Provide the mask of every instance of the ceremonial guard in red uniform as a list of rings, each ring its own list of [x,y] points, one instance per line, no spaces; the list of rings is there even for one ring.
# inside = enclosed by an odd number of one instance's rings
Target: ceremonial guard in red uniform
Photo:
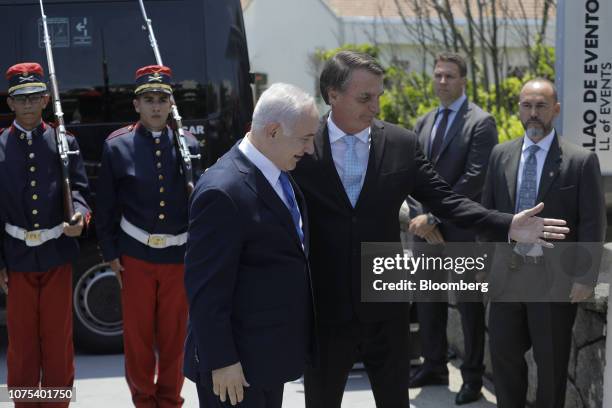
[[[183,384],[182,361],[188,309],[183,281],[184,277],[184,260],[187,225],[188,195],[180,152],[175,141],[175,132],[167,123],[172,104],[171,70],[167,67],[155,65],[137,70],[134,106],[141,118],[137,123],[120,129],[111,134],[104,143],[102,161],[97,188],[96,224],[98,236],[104,259],[109,262],[122,287],[122,302],[126,377],[135,407],[180,407],[183,402],[180,393]],[[186,132],[188,149],[193,155],[198,153],[199,145],[194,136]]]
[[[42,121],[42,112],[50,100],[42,67],[37,63],[22,63],[10,67],[6,74],[9,84],[7,103],[16,116],[10,127],[0,131],[0,241],[0,285],[7,294],[7,321],[9,342],[7,354],[8,374],[7,387],[72,387],[74,378],[72,327],[72,263],[78,254],[77,238],[89,221],[90,211],[86,200],[88,196],[88,183],[81,155],[70,154],[68,168],[70,187],[63,191],[62,167],[56,141],[56,129]],[[17,402],[15,406],[55,408],[68,406],[67,402],[42,404]],[[73,135],[66,135],[70,151],[78,152],[78,144]],[[65,220],[65,206],[71,205],[75,212],[71,220]]]

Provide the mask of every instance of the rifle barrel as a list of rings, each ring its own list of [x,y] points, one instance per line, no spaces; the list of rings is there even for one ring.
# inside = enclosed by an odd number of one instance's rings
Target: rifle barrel
[[[51,42],[48,27],[47,17],[44,10],[43,0],[39,0],[43,28],[45,49],[47,58],[49,76],[49,80],[51,85],[54,111],[58,126],[55,130],[57,149],[61,165],[62,177],[62,192],[64,208],[64,214],[66,221],[73,224],[74,209],[70,181],[70,164],[69,155],[74,154],[79,154],[79,151],[70,151],[66,135],[63,110],[62,109],[58,84],[56,75]]]
[[[177,148],[182,160],[181,165],[185,179],[188,197],[192,193],[194,184],[193,179],[193,170],[191,158],[199,158],[199,155],[192,156],[187,145],[183,128],[182,119],[179,113],[174,97],[170,96],[171,106],[171,114],[176,126],[176,130],[174,131],[176,148]],[[148,17],[143,0],[139,0],[140,7],[145,24],[145,28],[149,37],[149,41],[154,53],[157,65],[163,65],[163,62],[157,41],[154,32],[151,19]]]

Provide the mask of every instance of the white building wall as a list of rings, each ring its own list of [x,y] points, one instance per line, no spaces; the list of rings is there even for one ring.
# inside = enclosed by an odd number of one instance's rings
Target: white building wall
[[[389,63],[393,58],[409,63],[409,70],[420,71],[424,69],[429,72],[432,68],[433,61],[429,58],[425,67],[423,67],[423,53],[416,41],[410,37],[401,18],[389,18],[385,19],[368,17],[354,17],[341,19],[343,37],[347,43],[359,44],[364,43],[373,43],[379,46],[382,63]],[[505,40],[507,60],[501,62],[511,67],[520,66],[524,67],[528,65],[527,56],[524,50],[523,40],[514,27],[499,21],[498,40],[501,48]],[[546,44],[554,47],[555,29],[555,20],[551,19],[547,31]],[[529,31],[535,34],[536,28],[535,23],[526,20],[524,24],[531,26]],[[458,27],[462,27],[460,20]],[[480,55],[476,58],[480,62]],[[476,52],[480,54],[480,50]]]
[[[328,49],[340,46],[343,42],[340,37],[338,20],[330,9],[320,0],[252,0],[244,11],[244,18],[252,72],[262,72],[268,74],[268,85],[277,82],[285,82],[293,84],[314,95],[315,91],[315,78],[310,66],[309,55],[318,48]]]
[[[326,5],[325,0],[252,0],[244,11],[244,18],[252,71],[268,73],[268,83],[287,82],[298,86],[313,95],[317,94],[315,76],[309,58],[317,48],[328,49],[335,48],[347,43],[357,44],[372,43],[380,46],[382,62],[386,64],[394,57],[408,63],[407,69],[419,71],[423,69],[423,56],[419,47],[407,33],[401,18],[359,17],[340,18]],[[527,66],[527,61],[520,38],[515,35],[513,29],[505,31],[510,23],[500,21],[498,30],[500,42],[506,37],[508,53],[508,66]],[[555,20],[551,19],[547,33],[547,44],[553,46],[555,35]],[[526,20],[523,24],[529,24],[535,31],[535,22]],[[431,70],[431,61],[427,61],[426,71]]]

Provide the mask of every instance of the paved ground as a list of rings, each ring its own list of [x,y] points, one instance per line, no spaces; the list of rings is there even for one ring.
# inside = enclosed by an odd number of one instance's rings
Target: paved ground
[[[75,407],[98,408],[122,408],[131,406],[128,389],[123,378],[123,355],[109,355],[105,356],[89,355],[77,355],[76,362],[76,390],[77,402],[71,405]],[[451,382],[450,387],[430,387],[410,391],[411,404],[415,408],[433,408],[454,407],[454,393],[459,389],[461,382],[458,369],[454,365],[448,364],[451,371]],[[367,377],[363,371],[354,371],[349,379],[342,407],[347,408],[374,408],[375,406]],[[302,381],[296,381],[285,386],[285,390],[283,408],[304,408]],[[198,407],[195,386],[187,379],[183,391],[186,408]],[[468,408],[488,408],[495,407],[494,397],[489,391],[485,390],[485,399],[466,406]],[[0,384],[6,386],[6,352],[5,346],[0,348]],[[0,407],[11,407],[11,403],[0,403]]]

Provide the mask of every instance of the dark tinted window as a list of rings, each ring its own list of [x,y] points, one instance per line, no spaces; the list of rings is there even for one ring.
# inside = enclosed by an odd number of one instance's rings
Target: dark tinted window
[[[145,0],[145,6],[152,21],[164,64],[172,67],[176,100],[186,125],[200,135],[205,127],[207,141],[214,157],[226,150],[243,132],[252,110],[248,80],[248,60],[239,0]],[[103,140],[109,130],[121,123],[134,121],[136,117],[132,104],[134,73],[139,67],[156,63],[145,31],[138,1],[69,1],[45,0],[45,8],[54,45],[53,51],[66,123],[71,125],[80,138],[86,133],[97,139]],[[47,72],[47,64],[42,37],[41,19],[38,3],[27,1],[0,1],[0,30],[3,40],[3,51],[0,55],[0,70],[4,71],[15,62],[30,61],[40,62]],[[6,123],[10,115],[3,100],[0,104],[0,119]],[[95,158],[100,142],[93,147],[85,147],[85,154]],[[91,127],[86,124],[104,124],[104,127]],[[6,90],[6,83],[0,89]]]

